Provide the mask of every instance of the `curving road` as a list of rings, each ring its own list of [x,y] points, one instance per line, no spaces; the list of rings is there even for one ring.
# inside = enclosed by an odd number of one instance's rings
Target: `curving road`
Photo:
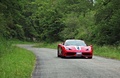
[[[40,48],[33,48],[32,45],[19,45],[19,46],[27,49],[30,50],[36,55],[37,59],[36,66],[33,72],[32,77],[33,78],[120,78],[120,61],[116,60],[108,59],[100,57],[94,56],[93,59],[89,59],[75,58],[58,58],[57,55],[57,51],[56,49]]]

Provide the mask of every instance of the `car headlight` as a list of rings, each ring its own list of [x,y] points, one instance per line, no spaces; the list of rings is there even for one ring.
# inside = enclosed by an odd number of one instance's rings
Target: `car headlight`
[[[89,51],[89,48],[87,48],[86,51]]]
[[[72,50],[70,48],[66,47],[64,48],[67,50]]]
[[[86,48],[86,51],[90,51],[92,49],[90,48]]]

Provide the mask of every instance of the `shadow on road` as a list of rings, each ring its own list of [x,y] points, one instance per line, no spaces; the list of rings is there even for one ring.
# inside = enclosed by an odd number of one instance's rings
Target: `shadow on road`
[[[57,57],[55,58],[67,59],[91,59],[91,58],[79,57]],[[93,58],[92,57],[92,59],[93,59]]]

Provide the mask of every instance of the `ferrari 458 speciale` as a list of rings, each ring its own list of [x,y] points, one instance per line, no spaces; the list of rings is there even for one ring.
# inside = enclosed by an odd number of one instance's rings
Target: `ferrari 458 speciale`
[[[60,44],[58,44],[57,52],[57,56],[60,57],[79,57],[92,58],[93,54],[93,49],[92,45],[88,46],[86,44],[83,40],[70,39],[68,40],[67,40]]]

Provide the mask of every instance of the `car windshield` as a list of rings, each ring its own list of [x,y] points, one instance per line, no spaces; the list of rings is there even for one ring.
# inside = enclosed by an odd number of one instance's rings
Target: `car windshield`
[[[81,40],[67,40],[64,45],[67,46],[86,46],[85,42]]]

